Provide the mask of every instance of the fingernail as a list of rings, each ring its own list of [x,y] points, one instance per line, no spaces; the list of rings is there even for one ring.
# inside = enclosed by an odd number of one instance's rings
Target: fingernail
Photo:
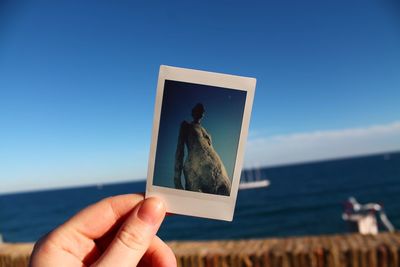
[[[140,219],[148,224],[154,225],[158,223],[162,216],[165,215],[165,207],[164,203],[160,200],[156,198],[149,198],[144,200],[141,206],[138,211],[138,214],[137,214]]]

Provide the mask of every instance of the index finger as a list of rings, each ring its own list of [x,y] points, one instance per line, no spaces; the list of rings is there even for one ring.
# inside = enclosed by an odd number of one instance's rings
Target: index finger
[[[120,219],[126,215],[139,203],[144,199],[144,196],[139,194],[129,194],[125,195],[122,195],[106,198],[82,210],[66,222],[61,228],[67,228],[77,232],[88,238],[93,240],[101,237],[117,223]]]

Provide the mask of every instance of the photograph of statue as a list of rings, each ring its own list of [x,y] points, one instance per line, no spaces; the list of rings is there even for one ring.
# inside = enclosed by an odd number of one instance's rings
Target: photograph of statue
[[[175,171],[174,180],[175,188],[220,195],[230,195],[231,183],[226,171],[223,163],[219,156],[213,147],[211,136],[201,124],[205,111],[203,104],[197,103],[193,108],[191,114],[193,119],[192,122],[182,121],[180,128],[177,147],[175,157]],[[183,188],[181,179],[182,169],[184,174],[185,188]],[[184,163],[184,158],[185,146],[186,146],[188,154]]]
[[[178,214],[229,221],[233,219],[245,152],[245,143],[247,138],[256,82],[255,78],[191,69],[161,65],[159,73],[157,86],[146,187],[146,198],[157,197],[165,201],[168,213]]]
[[[237,90],[213,86],[170,80],[165,80],[163,93],[153,176],[153,185],[206,194],[225,196],[231,196],[232,183],[243,118],[246,96],[246,91]]]

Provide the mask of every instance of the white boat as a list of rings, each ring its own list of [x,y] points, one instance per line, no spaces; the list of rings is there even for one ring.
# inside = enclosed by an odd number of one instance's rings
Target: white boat
[[[239,190],[253,189],[258,188],[268,187],[270,185],[270,181],[261,177],[261,173],[259,168],[257,168],[254,175],[253,174],[254,170],[248,170],[244,171],[244,178],[243,176],[239,185]]]
[[[261,180],[257,181],[247,182],[242,182],[239,184],[239,188],[240,190],[249,189],[259,188],[264,187],[268,187],[270,184],[269,180]]]

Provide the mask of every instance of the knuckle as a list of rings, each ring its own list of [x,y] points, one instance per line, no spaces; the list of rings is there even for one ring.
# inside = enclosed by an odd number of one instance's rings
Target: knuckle
[[[40,256],[44,256],[53,254],[58,248],[58,247],[54,240],[54,232],[50,232],[52,233],[49,233],[43,237],[35,243],[32,253],[33,257],[40,255]]]
[[[117,240],[130,249],[136,251],[140,251],[145,245],[147,241],[144,232],[134,227],[129,227],[131,228],[122,228],[120,232],[119,232],[117,236]]]

